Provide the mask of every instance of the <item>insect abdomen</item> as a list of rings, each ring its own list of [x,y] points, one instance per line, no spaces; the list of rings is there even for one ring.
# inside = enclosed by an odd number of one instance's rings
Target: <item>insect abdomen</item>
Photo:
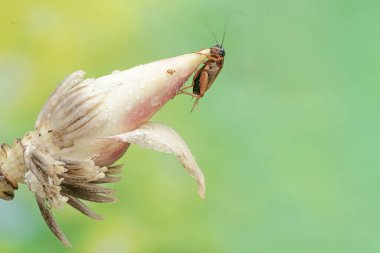
[[[194,77],[193,82],[193,94],[200,95],[200,81],[202,72],[204,71],[205,65],[200,69],[198,70]]]

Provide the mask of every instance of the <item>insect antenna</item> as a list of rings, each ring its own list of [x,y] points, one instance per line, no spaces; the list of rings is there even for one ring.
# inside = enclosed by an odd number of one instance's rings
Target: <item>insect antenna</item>
[[[228,25],[230,17],[232,16],[230,15],[229,15],[226,21],[223,34],[221,46],[223,46],[224,41]]]
[[[204,20],[204,22],[207,27],[212,34],[214,38],[217,45],[219,45],[217,38],[215,34],[212,30],[208,23]]]
[[[238,10],[235,10],[231,12],[230,13],[227,18],[225,24],[222,40],[221,46],[223,46],[224,41],[226,33],[229,23],[230,19],[233,14],[238,14],[245,15],[244,13]]]

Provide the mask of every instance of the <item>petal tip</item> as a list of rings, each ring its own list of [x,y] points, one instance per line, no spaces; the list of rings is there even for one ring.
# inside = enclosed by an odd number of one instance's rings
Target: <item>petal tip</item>
[[[196,53],[206,55],[210,55],[210,49],[203,49],[201,50],[200,50]]]
[[[199,189],[198,192],[199,195],[202,200],[206,199],[205,198],[205,193],[204,189]]]
[[[198,182],[198,193],[201,199],[205,199],[206,190],[205,188],[205,184],[204,177],[201,178],[197,180]]]

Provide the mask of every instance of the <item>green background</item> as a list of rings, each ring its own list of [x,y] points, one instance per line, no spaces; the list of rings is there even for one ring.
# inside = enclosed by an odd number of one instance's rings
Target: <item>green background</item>
[[[190,114],[192,103],[188,96],[178,96],[154,116],[153,120],[170,126],[177,130],[189,145],[205,174],[207,182],[207,198],[203,201],[197,195],[194,180],[188,176],[174,157],[132,146],[121,161],[125,166],[122,182],[111,186],[117,189],[118,202],[113,204],[89,204],[93,209],[105,216],[104,222],[93,221],[69,208],[54,211],[59,223],[74,246],[71,250],[64,248],[46,227],[30,192],[23,185],[16,193],[16,198],[10,202],[0,201],[0,252],[211,252],[263,252],[334,252],[380,252],[380,159],[379,155],[380,101],[380,1],[271,0],[197,1],[125,1],[121,0],[61,1],[1,1],[0,27],[0,140],[9,143],[32,129],[38,112],[58,83],[67,75],[79,69],[85,70],[88,77],[99,77],[118,69],[126,69],[139,64],[195,51],[216,44],[206,25],[205,20],[218,37],[222,37],[225,20],[231,15],[225,42],[226,55],[224,68],[214,85],[200,102],[199,109]]]

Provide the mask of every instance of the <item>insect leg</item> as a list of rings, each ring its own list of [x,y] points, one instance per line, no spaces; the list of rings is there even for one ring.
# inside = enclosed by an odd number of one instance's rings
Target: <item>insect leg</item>
[[[178,90],[177,94],[187,94],[185,91],[185,90],[193,87],[194,85],[194,83],[190,84],[192,85],[182,87]]]
[[[194,87],[195,83],[195,79],[196,80],[199,75],[200,77],[200,75],[204,68],[204,66],[202,67],[201,68],[197,70],[196,74],[195,74],[191,85],[187,86],[185,86],[179,89],[177,93],[178,94],[189,94],[183,91],[187,90],[186,89]]]
[[[193,96],[197,98],[196,99],[193,106],[191,110],[191,113],[195,108],[197,105],[198,107],[198,102],[201,97],[202,96],[196,95]]]
[[[187,95],[194,97],[199,97],[199,95],[189,92],[185,91],[182,91],[179,93]]]
[[[196,54],[203,55],[201,56],[206,56],[208,60],[216,60],[214,59],[216,58],[211,55],[198,52],[193,52]]]

